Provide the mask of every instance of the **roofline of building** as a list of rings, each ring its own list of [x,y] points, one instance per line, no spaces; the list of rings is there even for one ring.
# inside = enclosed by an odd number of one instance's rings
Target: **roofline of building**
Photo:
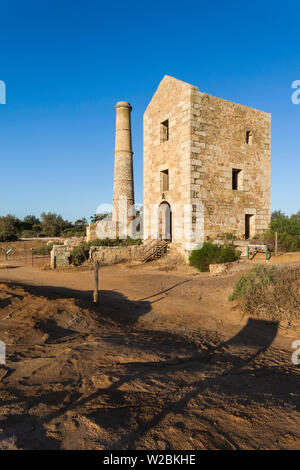
[[[226,99],[204,92],[200,91],[198,87],[182,80],[176,78],[169,75],[164,75],[164,76],[160,82],[151,100],[148,104],[144,112],[144,114],[145,114],[154,97],[160,86],[165,79],[170,79],[181,83],[193,89],[197,90],[200,94],[212,97],[222,101],[225,102],[233,104],[255,111],[271,116],[271,113],[249,106]]]

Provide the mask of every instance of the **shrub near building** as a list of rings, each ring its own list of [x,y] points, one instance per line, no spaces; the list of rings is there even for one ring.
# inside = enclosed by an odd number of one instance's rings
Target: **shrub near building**
[[[240,277],[234,287],[234,290],[229,300],[237,302],[243,314],[263,319],[276,321],[285,320],[298,320],[300,317],[300,268],[285,267],[280,269],[275,267],[268,267],[261,265],[256,265],[246,274]]]
[[[262,237],[264,241],[272,251],[274,251],[275,243],[275,234],[277,231],[278,237],[278,249],[284,252],[291,251],[289,252],[300,250],[300,211],[294,214],[289,217],[280,211],[273,211],[271,218],[271,224],[270,222],[269,230],[264,233]]]
[[[189,260],[190,265],[196,268],[201,272],[205,272],[209,271],[209,264],[219,264],[229,262],[234,262],[240,258],[240,252],[235,249],[232,245],[217,245],[210,242],[205,242],[201,249],[193,250],[190,255]]]

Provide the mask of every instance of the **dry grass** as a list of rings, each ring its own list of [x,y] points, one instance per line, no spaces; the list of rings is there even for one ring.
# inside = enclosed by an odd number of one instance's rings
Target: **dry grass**
[[[274,320],[295,320],[300,319],[300,268],[287,268],[273,269],[268,277],[264,272],[263,281],[258,277],[261,273],[257,273],[257,278],[252,277],[247,289],[236,296],[239,306],[244,314],[254,316],[258,318]]]

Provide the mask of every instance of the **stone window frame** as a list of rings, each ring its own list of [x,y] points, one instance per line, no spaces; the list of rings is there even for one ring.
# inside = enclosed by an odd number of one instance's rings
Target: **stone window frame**
[[[243,188],[243,169],[239,168],[232,168],[232,190],[235,191],[241,191]]]
[[[243,219],[241,222],[241,233],[244,233],[245,231],[245,217],[246,215],[250,216],[250,238],[254,238],[256,235],[256,226],[257,216],[257,212],[256,208],[250,207],[248,208],[244,208],[243,213]]]
[[[169,119],[166,119],[160,123],[160,143],[162,143],[168,141],[170,136],[169,127],[170,129]]]
[[[170,178],[169,169],[170,168],[160,169],[160,192],[162,192],[169,191],[170,185],[170,181],[169,176]]]
[[[245,139],[245,143],[248,145],[252,145],[253,143],[253,131],[249,129],[246,132]]]

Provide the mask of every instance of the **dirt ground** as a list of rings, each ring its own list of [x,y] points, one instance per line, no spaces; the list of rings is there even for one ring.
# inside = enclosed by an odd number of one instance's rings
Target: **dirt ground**
[[[7,345],[7,364],[0,366],[0,449],[297,449],[300,444],[300,403],[299,398],[300,368],[291,361],[293,340],[300,339],[300,324],[278,323],[242,317],[228,297],[240,273],[236,272],[215,278],[183,266],[173,269],[172,264],[165,261],[138,265],[119,265],[100,268],[99,275],[101,292],[99,306],[92,305],[93,271],[47,271],[29,266],[18,266],[0,270],[0,338]],[[299,262],[296,255],[285,262]],[[249,267],[247,263],[239,267],[240,271]]]

